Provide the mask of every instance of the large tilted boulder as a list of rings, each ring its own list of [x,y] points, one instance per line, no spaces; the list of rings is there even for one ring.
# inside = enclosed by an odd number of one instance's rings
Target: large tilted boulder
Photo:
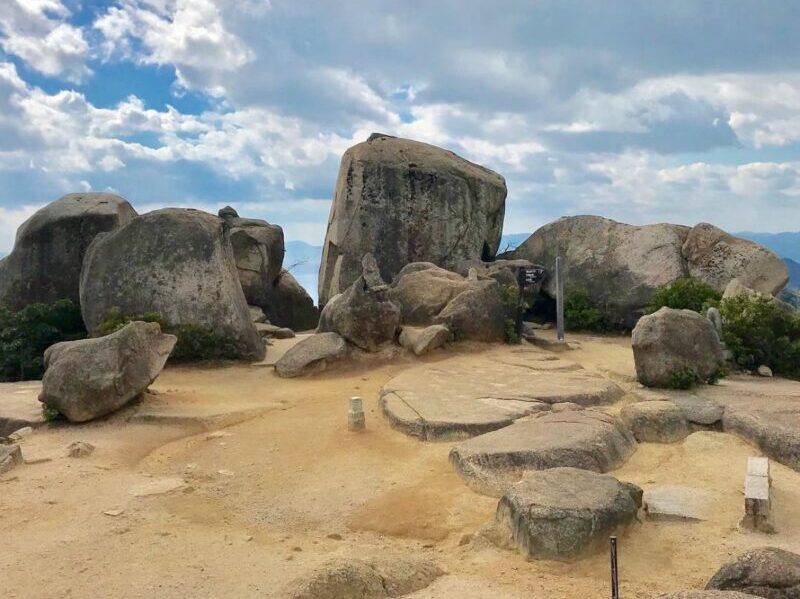
[[[369,251],[375,254],[384,280],[391,281],[404,265],[414,262],[428,261],[449,269],[463,259],[492,259],[500,243],[507,191],[504,179],[495,172],[465,160],[450,152],[424,143],[374,133],[368,140],[347,150],[342,158],[324,246],[319,279],[319,302],[322,307],[333,297],[348,288],[361,274],[360,258]]]
[[[116,195],[104,193],[76,193],[67,195],[41,209],[22,224],[17,233],[14,247],[10,255],[0,261],[0,305],[13,310],[19,310],[32,303],[49,303],[62,299],[69,299],[77,303],[79,299],[79,284],[81,267],[86,249],[98,233],[114,230],[128,222],[136,216],[136,212],[127,201]]]
[[[691,310],[677,310],[665,307],[652,314],[641,318],[634,329],[632,336],[632,345],[638,381],[648,387],[669,387],[673,385],[677,376],[691,372],[697,382],[704,382],[715,378],[724,361],[721,344],[713,325],[708,319]]]
[[[158,324],[136,321],[128,324],[117,332],[103,337],[58,343],[47,349],[44,356],[46,370],[43,379],[40,401],[59,412],[72,422],[83,422],[106,415],[120,408],[147,389],[160,373],[177,340],[175,336],[162,333]]]
[[[190,325],[210,330],[222,338],[234,354],[243,359],[261,360],[265,353],[265,345],[252,323],[223,221],[215,216],[196,210],[171,208],[151,212],[134,219],[118,230],[98,236],[87,252],[81,276],[81,309],[88,330],[95,332],[113,308],[131,317],[155,311],[172,326]]]
[[[341,360],[347,356],[348,348],[344,339],[338,334],[331,332],[315,334],[303,339],[289,349],[277,362],[275,367],[278,375],[285,378],[290,378],[307,375],[325,370],[329,364]]]
[[[278,326],[301,330],[313,329],[317,326],[319,313],[312,299],[305,290],[283,266],[285,248],[283,231],[281,227],[259,219],[240,218],[233,208],[225,207],[219,211],[219,215],[225,222],[229,232],[239,278],[248,304],[260,307],[270,322]]]
[[[775,296],[785,287],[789,280],[788,268],[782,259],[769,249],[751,241],[735,237],[710,224],[701,223],[690,230],[682,249],[683,255],[688,264],[689,275],[710,285],[722,293],[730,281],[735,278],[744,286],[760,293]]]
[[[768,599],[797,599],[800,595],[800,556],[782,549],[771,547],[764,547],[748,551],[723,565],[707,584],[707,589],[737,591]]]
[[[681,254],[681,249],[689,231],[688,227],[666,224],[635,226],[596,216],[575,216],[562,218],[540,228],[513,252],[513,256],[546,266],[552,274],[556,256],[561,256],[564,261],[565,290],[583,290],[610,321],[622,326],[633,327],[657,289],[687,275],[688,271]],[[544,292],[553,299],[556,295],[555,276],[546,277],[543,288]]]
[[[473,281],[468,288],[450,301],[434,320],[435,324],[445,325],[457,339],[470,339],[480,341],[502,341],[504,337],[508,312],[502,301],[501,286],[495,279]]]
[[[673,224],[631,225],[596,216],[583,215],[562,218],[540,228],[509,255],[553,268],[556,256],[564,258],[565,289],[586,291],[590,301],[615,325],[633,327],[658,288],[668,285],[680,278],[691,276],[709,284],[722,292],[731,280],[738,277],[746,286],[774,296],[783,288],[788,280],[788,271],[779,257],[769,250],[752,242],[734,237],[711,225],[701,224],[692,228]],[[543,289],[548,296],[555,299],[555,278],[551,275],[546,278]]]
[[[606,548],[610,535],[634,522],[642,502],[642,489],[630,483],[624,483],[611,476],[574,468],[562,467],[531,473],[509,489],[500,500],[496,514],[496,521],[500,528],[505,530],[523,555],[530,558],[563,560],[576,558]]]
[[[400,324],[400,308],[389,299],[387,292],[388,288],[382,280],[374,257],[367,253],[362,259],[362,274],[345,292],[332,298],[322,311],[317,332],[336,332],[352,344],[367,351],[376,351],[384,344],[394,340]]]

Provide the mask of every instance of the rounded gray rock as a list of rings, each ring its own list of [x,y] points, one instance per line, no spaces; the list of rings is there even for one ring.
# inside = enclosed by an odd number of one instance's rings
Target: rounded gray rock
[[[346,358],[348,350],[346,342],[340,335],[331,332],[315,334],[303,339],[289,349],[277,362],[275,366],[278,375],[285,378],[301,376],[325,370],[330,363]]]
[[[800,597],[800,556],[782,549],[771,547],[764,547],[748,551],[723,565],[708,582],[706,589],[737,591],[769,599],[795,599]]]

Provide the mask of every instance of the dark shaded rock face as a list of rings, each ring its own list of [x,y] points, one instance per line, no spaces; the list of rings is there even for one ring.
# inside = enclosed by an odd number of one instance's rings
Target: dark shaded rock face
[[[427,261],[449,269],[462,260],[492,259],[499,246],[505,207],[506,187],[504,179],[495,172],[467,161],[446,150],[411,140],[374,135],[370,139],[347,150],[342,158],[324,246],[319,281],[320,306],[324,306],[331,298],[349,287],[361,274],[360,260],[365,253],[372,252],[379,263],[383,279],[390,282],[405,264]]]
[[[277,278],[268,297],[265,313],[270,322],[280,326],[288,327],[294,330],[303,331],[315,329],[319,321],[319,311],[310,296],[290,272],[284,270]]]
[[[739,278],[758,291],[775,296],[788,282],[788,271],[779,257],[769,250],[752,242],[737,238],[711,225],[702,223],[692,228],[674,224],[631,225],[596,216],[582,215],[561,218],[540,228],[510,255],[518,259],[525,259],[552,269],[557,255],[564,259],[565,287],[567,292],[573,289],[582,289],[610,321],[618,326],[632,328],[658,288],[670,284],[679,278],[690,276],[706,283],[722,292],[731,280]],[[552,275],[545,280],[543,290],[550,297],[555,299],[555,281]]]
[[[768,599],[796,599],[800,597],[800,555],[777,548],[767,547],[751,550],[724,564],[708,583],[706,589],[737,591]]]
[[[136,213],[127,201],[116,195],[104,193],[76,193],[67,195],[41,209],[26,221],[18,230],[14,247],[10,255],[0,261],[0,304],[12,310],[19,310],[32,303],[50,303],[60,299],[69,299],[77,303],[79,299],[79,284],[81,267],[86,250],[97,234],[116,229],[136,217]]]
[[[223,221],[215,216],[197,210],[165,209],[142,215],[116,231],[99,236],[87,251],[81,276],[81,308],[88,331],[96,331],[113,307],[124,313],[133,316],[155,311],[172,325],[193,325],[210,329],[227,340],[241,358],[260,360],[265,354],[264,344],[252,323]]]

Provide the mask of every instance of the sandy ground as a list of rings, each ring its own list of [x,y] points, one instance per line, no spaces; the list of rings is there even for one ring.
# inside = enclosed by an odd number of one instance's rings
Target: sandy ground
[[[158,394],[104,421],[80,426],[60,425],[40,429],[22,441],[27,463],[0,477],[0,518],[3,533],[0,554],[0,597],[156,598],[281,597],[285,583],[332,557],[381,555],[400,551],[433,555],[448,574],[412,597],[419,599],[545,598],[550,599],[610,597],[606,554],[573,563],[527,562],[515,552],[499,549],[478,537],[462,545],[464,535],[474,534],[492,520],[497,500],[472,493],[447,464],[450,443],[422,443],[389,428],[377,410],[378,391],[387,380],[420,360],[404,357],[389,363],[370,363],[305,379],[280,380],[268,365],[167,368],[153,386]],[[668,484],[689,485],[712,493],[716,504],[708,522],[641,522],[620,538],[621,589],[625,598],[649,598],[668,591],[701,587],[722,562],[747,548],[767,544],[800,551],[800,474],[774,463],[777,535],[738,533],[745,459],[759,452],[735,436],[702,431],[675,445],[644,444],[616,476],[646,487]],[[626,339],[578,337],[580,347],[564,357],[621,382],[633,375],[630,345]],[[359,434],[346,431],[347,399],[354,394],[364,397],[368,431]],[[66,458],[66,446],[79,439],[98,447],[90,457]],[[266,362],[273,362],[289,342],[277,342]],[[479,346],[458,349],[481,361]],[[443,361],[456,350],[447,350],[424,360]]]

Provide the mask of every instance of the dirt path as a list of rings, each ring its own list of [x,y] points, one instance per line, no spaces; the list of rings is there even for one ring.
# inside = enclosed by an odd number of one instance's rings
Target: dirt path
[[[573,564],[527,562],[515,553],[495,548],[478,537],[461,546],[463,536],[475,533],[493,517],[496,500],[470,492],[446,462],[451,443],[422,443],[389,428],[376,407],[380,386],[417,360],[406,358],[391,364],[374,364],[305,379],[283,380],[265,365],[167,369],[153,387],[159,394],[108,420],[88,425],[41,429],[22,442],[27,460],[50,460],[21,466],[0,478],[0,509],[3,537],[0,559],[0,594],[4,597],[196,597],[280,597],[285,582],[334,556],[373,556],[389,551],[427,552],[436,557],[448,574],[414,598],[537,598],[609,597],[605,554]],[[684,484],[714,492],[718,507],[706,523],[643,522],[621,539],[622,586],[625,598],[650,598],[661,592],[701,586],[724,560],[746,548],[767,543],[800,552],[800,474],[774,465],[778,535],[740,534],[736,529],[743,501],[741,492],[745,458],[758,452],[734,436],[701,432],[674,446],[644,444],[616,476],[642,485]],[[632,365],[626,340],[580,338],[581,347],[566,357],[613,378]],[[364,397],[368,430],[361,435],[346,432],[346,406],[351,394]],[[98,449],[84,459],[65,458],[65,447],[74,440],[90,441]],[[250,418],[213,432],[218,412],[226,411]],[[137,497],[162,485],[173,491]],[[447,351],[427,359],[446,365]],[[143,423],[135,416],[151,410],[153,418]],[[468,351],[477,364],[483,357],[474,347]]]

